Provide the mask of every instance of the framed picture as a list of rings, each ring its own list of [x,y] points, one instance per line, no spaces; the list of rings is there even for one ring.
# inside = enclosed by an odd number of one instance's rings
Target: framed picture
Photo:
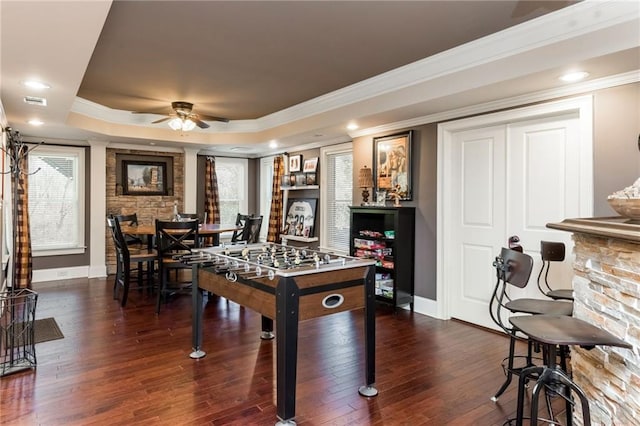
[[[318,161],[318,157],[308,159],[304,161],[303,172],[308,173],[315,173],[317,170]]]
[[[289,176],[288,174],[289,180],[289,186],[296,186],[296,175],[294,174],[290,174]]]
[[[289,171],[290,173],[294,172],[298,172],[301,170],[302,164],[302,155],[294,155],[289,157]]]
[[[313,237],[315,229],[315,220],[316,214],[317,198],[311,199],[288,199],[287,205],[285,222],[283,234],[288,235],[304,237]]]
[[[306,185],[316,185],[317,183],[316,177],[316,173],[306,173]]]
[[[373,165],[374,184],[373,193],[384,190],[388,199],[394,198],[393,195],[398,194],[400,200],[412,200],[412,181],[411,150],[413,131],[406,132],[382,137],[374,138],[373,142],[374,144],[373,150],[374,154]]]
[[[281,184],[283,186],[291,186],[291,184],[290,175],[283,175],[281,179],[282,179]]]
[[[167,166],[166,162],[124,160],[122,163],[122,175],[123,195],[168,195],[167,186]]]
[[[304,174],[300,173],[295,175],[295,186],[305,186],[306,184],[306,179]]]

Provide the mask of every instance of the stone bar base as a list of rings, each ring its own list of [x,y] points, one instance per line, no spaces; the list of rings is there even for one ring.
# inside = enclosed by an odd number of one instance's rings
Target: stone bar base
[[[585,391],[590,401],[591,421],[593,425],[640,425],[640,358],[637,351],[640,343],[640,242],[595,235],[574,230],[575,254],[573,283],[574,289],[574,316],[607,330],[634,346],[634,350],[608,347],[596,347],[591,350],[572,348],[571,363],[574,381]],[[579,406],[576,411],[576,424],[582,424]]]

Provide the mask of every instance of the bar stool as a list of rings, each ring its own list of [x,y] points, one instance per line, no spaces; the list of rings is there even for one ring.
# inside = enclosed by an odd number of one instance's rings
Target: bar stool
[[[608,332],[582,320],[568,316],[548,315],[526,316],[512,317],[508,319],[515,329],[526,335],[530,339],[543,345],[544,365],[528,367],[522,370],[519,378],[518,391],[516,426],[522,426],[524,417],[523,408],[526,381],[535,376],[537,380],[531,396],[531,407],[530,426],[536,426],[538,422],[538,400],[540,392],[545,389],[563,396],[566,402],[567,426],[572,425],[572,408],[574,403],[571,397],[571,390],[577,395],[581,403],[584,426],[590,426],[590,413],[588,400],[584,392],[556,362],[558,347],[567,346],[578,346],[589,349],[599,345],[614,346],[625,348],[632,348],[632,346]]]
[[[503,321],[503,315],[505,311],[509,314],[522,313],[537,315],[543,314],[571,316],[573,309],[572,302],[535,299],[531,298],[511,299],[508,294],[510,285],[517,288],[524,288],[528,283],[533,266],[533,259],[528,255],[514,249],[502,248],[500,256],[496,257],[493,265],[496,269],[497,280],[489,306],[491,319],[510,336],[509,355],[503,360],[506,377],[505,381],[491,399],[494,403],[508,387],[514,374],[519,375],[522,368],[515,368],[514,363],[516,356],[515,352],[516,334],[518,330]],[[529,340],[528,343],[525,368],[533,365],[533,343]]]

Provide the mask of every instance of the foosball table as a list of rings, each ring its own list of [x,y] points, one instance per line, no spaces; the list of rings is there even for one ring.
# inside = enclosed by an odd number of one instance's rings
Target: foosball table
[[[370,397],[377,395],[378,391],[374,386],[375,380],[375,261],[338,255],[272,243],[201,248],[181,258],[182,262],[192,265],[193,281],[192,293],[193,301],[192,346],[194,351],[189,355],[195,359],[204,357],[206,353],[202,349],[204,292],[208,291],[256,311],[262,315],[261,339],[272,339],[277,336],[276,388],[277,416],[279,420],[275,425],[295,425],[298,323],[304,320],[356,309],[364,308],[365,314],[364,338],[365,344],[365,384],[358,389],[360,395]],[[276,324],[275,337],[273,326],[274,319]]]

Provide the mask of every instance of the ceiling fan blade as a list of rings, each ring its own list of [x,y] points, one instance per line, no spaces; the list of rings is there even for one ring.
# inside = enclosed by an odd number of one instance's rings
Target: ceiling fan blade
[[[194,121],[194,122],[199,128],[204,129],[211,127],[208,124],[196,117],[191,117],[190,119]]]
[[[227,118],[220,117],[208,115],[200,114],[198,114],[198,118],[202,120],[212,121],[229,122],[229,119]]]
[[[170,116],[165,117],[154,121],[150,124],[155,124],[167,121],[173,117]]]
[[[164,107],[165,108],[160,108],[144,111],[132,111],[132,114],[159,114],[163,115],[172,113],[173,112],[171,109]]]

